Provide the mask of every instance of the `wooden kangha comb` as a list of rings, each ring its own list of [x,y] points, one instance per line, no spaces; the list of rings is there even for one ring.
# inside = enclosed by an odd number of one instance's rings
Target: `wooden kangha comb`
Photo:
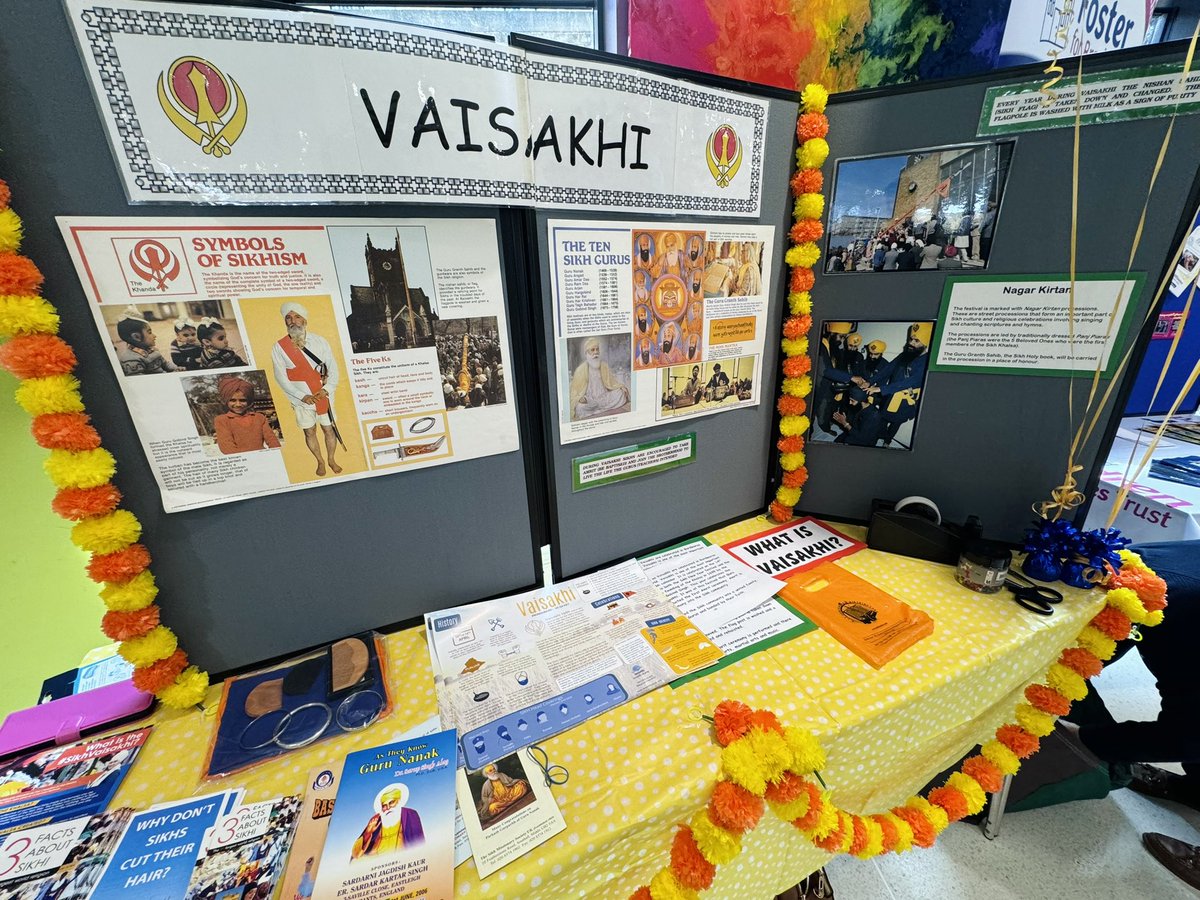
[[[246,714],[255,718],[281,709],[283,704],[283,679],[272,679],[256,685],[247,695],[244,706]]]
[[[361,639],[352,637],[343,639],[333,644],[330,649],[331,669],[331,694],[337,694],[358,684],[363,678],[367,671],[369,663],[369,652],[367,646]]]

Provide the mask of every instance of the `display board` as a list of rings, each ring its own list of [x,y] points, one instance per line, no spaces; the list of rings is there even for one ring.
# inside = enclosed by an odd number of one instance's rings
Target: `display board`
[[[556,578],[569,577],[622,557],[628,557],[764,507],[775,414],[780,327],[786,303],[783,260],[791,202],[785,183],[791,167],[798,99],[795,94],[622,59],[621,65],[731,90],[767,102],[764,172],[778,173],[764,191],[760,217],[749,221],[717,216],[665,217],[611,213],[599,208],[583,213],[539,210],[530,227],[538,248],[541,293],[542,381],[553,563]],[[617,58],[522,38],[520,44],[537,52],[614,63]],[[588,385],[589,340],[602,368]],[[705,127],[719,131],[722,121],[713,117]],[[703,142],[710,134],[698,132],[692,140]]]
[[[1129,111],[1138,90],[1169,91],[1186,49],[1173,45],[1088,58],[1084,68],[1106,92],[1094,100],[1081,133],[1074,362],[1068,332],[1074,83],[1070,76],[1057,84],[1058,106],[1044,114],[1035,87],[1041,68],[1011,70],[971,79],[835,95],[828,106],[830,149],[825,174],[827,244],[812,292],[813,430],[806,436],[808,477],[797,511],[852,520],[866,520],[873,499],[932,498],[950,522],[978,515],[988,537],[1018,542],[1034,515],[1030,507],[1062,483],[1072,433],[1066,393],[1074,370],[1077,426],[1098,359],[1110,374],[1129,345],[1136,349],[1091,438],[1076,456],[1080,490],[1093,488],[1126,394],[1154,322],[1142,327],[1155,290],[1195,210],[1193,145],[1200,136],[1200,117],[1181,114],[1150,202],[1144,235],[1126,280],[1124,270],[1170,109],[1169,104]],[[921,362],[908,357],[898,363],[912,378],[872,374],[915,343],[930,349]],[[852,426],[864,402],[872,408],[856,431]],[[1108,312],[1120,295],[1119,309],[1110,324]]]
[[[62,5],[11,9],[0,32],[0,68],[10,86],[0,107],[1,175],[12,184],[26,228],[24,250],[46,273],[44,292],[62,312],[62,334],[76,350],[86,406],[119,468],[116,480],[128,506],[142,522],[162,600],[163,616],[198,665],[218,673],[367,629],[402,622],[428,610],[531,587],[540,581],[541,508],[537,501],[540,440],[529,416],[535,415],[530,374],[537,369],[529,347],[524,274],[514,267],[514,213],[486,207],[391,205],[289,208],[288,219],[369,221],[482,219],[484,230],[496,234],[509,331],[507,402],[516,406],[519,449],[453,463],[167,513],[113,367],[110,335],[100,332],[54,217],[120,217],[126,227],[168,217],[214,217],[214,209],[183,205],[129,206]],[[226,223],[281,217],[278,208],[239,205],[218,211]],[[285,331],[277,297],[266,313],[276,337]],[[357,234],[346,258],[363,262],[364,234]],[[271,379],[270,352],[263,350],[256,361]],[[165,352],[171,323],[156,322]],[[287,450],[290,411],[280,412]],[[164,302],[152,293],[131,303]],[[315,320],[315,305],[301,297],[301,304]],[[373,439],[369,420],[359,442]],[[253,327],[242,309],[237,324]],[[292,448],[304,448],[292,430]]]

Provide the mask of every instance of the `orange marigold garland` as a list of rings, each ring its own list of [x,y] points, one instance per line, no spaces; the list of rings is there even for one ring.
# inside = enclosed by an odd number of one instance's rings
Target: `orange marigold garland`
[[[101,595],[109,609],[102,621],[102,630],[113,640],[121,641],[121,655],[137,664],[132,678],[139,689],[154,693],[166,705],[180,709],[201,702],[208,687],[208,675],[187,662],[186,654],[177,649],[175,635],[161,625],[154,581],[147,570],[151,559],[147,549],[136,542],[142,529],[133,514],[118,508],[121,494],[111,483],[113,458],[100,447],[100,437],[84,412],[77,381],[70,375],[77,362],[73,349],[57,335],[59,317],[50,303],[37,294],[44,278],[33,262],[18,253],[23,229],[19,218],[7,207],[11,191],[0,180],[0,214],[0,256],[0,337],[9,339],[0,348],[0,364],[23,382],[17,389],[17,400],[33,417],[31,432],[39,445],[51,451],[45,467],[60,489],[51,505],[55,513],[76,523],[71,538],[92,554],[87,569],[89,577],[102,584]]]
[[[788,728],[770,710],[756,710],[736,700],[721,701],[710,720],[722,751],[719,776],[708,804],[687,823],[681,823],[672,843],[669,865],[632,895],[632,900],[682,900],[711,887],[718,867],[734,860],[768,804],[776,816],[790,823],[816,846],[834,854],[849,853],[859,858],[930,847],[948,824],[983,810],[989,794],[1000,792],[1004,783],[1039,746],[1038,734],[1049,734],[1057,717],[1069,711],[1071,701],[1046,683],[1028,685],[1015,715],[1021,724],[1007,723],[941,785],[884,813],[862,816],[840,809],[811,779],[824,764],[824,754],[816,738],[804,730]],[[1133,617],[1145,626],[1150,604],[1167,603],[1157,578],[1134,553],[1123,552],[1126,567],[1136,569],[1141,577],[1111,578],[1107,606],[1081,632],[1076,646],[1066,648],[1044,678],[1052,684],[1078,677],[1082,682],[1100,673],[1103,655],[1094,651],[1096,633],[1119,629]],[[799,453],[803,439],[794,435],[781,438],[780,453]]]
[[[825,140],[829,125],[824,112],[829,93],[821,85],[811,84],[803,89],[796,132],[800,145],[797,151],[797,171],[790,182],[795,201],[793,213],[794,223],[789,233],[792,244],[785,257],[791,271],[788,305],[791,314],[784,322],[782,347],[784,354],[783,368],[785,381],[777,407],[780,414],[780,431],[784,439],[801,436],[808,428],[806,396],[812,391],[811,381],[805,377],[810,369],[807,336],[812,324],[810,291],[815,281],[812,268],[820,258],[819,240],[824,232],[822,222],[824,207],[822,166],[829,149]],[[782,522],[790,519],[806,479],[805,460],[802,450],[781,451],[782,479],[769,510],[770,518]]]

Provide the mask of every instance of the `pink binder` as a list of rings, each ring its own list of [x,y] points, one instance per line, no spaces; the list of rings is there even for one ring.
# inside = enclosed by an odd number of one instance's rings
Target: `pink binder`
[[[11,713],[0,726],[0,759],[45,744],[63,744],[78,740],[84,734],[130,718],[148,709],[154,696],[136,689],[130,679]]]

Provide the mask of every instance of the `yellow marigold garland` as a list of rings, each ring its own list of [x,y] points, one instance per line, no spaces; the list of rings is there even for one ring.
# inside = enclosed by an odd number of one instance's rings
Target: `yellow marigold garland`
[[[816,738],[804,729],[784,728],[773,713],[728,700],[719,703],[711,720],[717,741],[722,747],[718,781],[709,806],[697,812],[683,828],[692,840],[672,849],[672,861],[632,895],[631,900],[675,900],[699,897],[699,892],[711,886],[716,867],[730,862],[740,854],[745,836],[755,827],[739,815],[740,810],[721,806],[748,793],[761,798],[776,816],[792,825],[817,846],[831,853],[848,853],[862,859],[929,846],[953,822],[984,809],[988,794],[1001,790],[1003,776],[1016,775],[1023,759],[1037,751],[1038,739],[1053,732],[1057,717],[1025,702],[1016,706],[1014,723],[1005,724],[942,785],[889,811],[863,816],[840,809],[810,778],[825,765],[825,755]],[[1075,643],[1049,667],[1043,682],[1028,689],[1037,702],[1059,709],[1069,709],[1070,701],[1082,699],[1087,693],[1087,681],[1072,668],[1082,649],[1106,659],[1112,656],[1094,652],[1113,640],[1103,633],[1114,609],[1146,627],[1154,617],[1145,608],[1150,597],[1130,587],[1108,590],[1106,608],[1084,627]],[[1152,576],[1153,572],[1131,551],[1122,551],[1123,565]],[[743,822],[744,832],[718,824]],[[1160,596],[1151,604],[1160,608],[1166,601]]]
[[[812,237],[819,234],[825,205],[820,169],[829,154],[829,145],[821,135],[827,134],[828,121],[824,114],[829,92],[820,84],[808,84],[801,93],[801,114],[796,125],[800,145],[796,153],[797,171],[792,183],[795,200],[793,211],[793,244],[784,257],[791,270],[788,304],[790,315],[785,322],[782,342],[784,379],[779,406],[781,415],[779,448],[783,477],[769,510],[771,518],[780,522],[790,519],[806,478],[803,434],[808,430],[809,420],[803,414],[812,386],[809,370],[807,331],[810,327],[812,270],[821,257],[820,247]]]
[[[73,516],[72,541],[92,555],[93,564],[110,560],[110,566],[95,571],[123,571],[124,580],[102,581],[100,595],[109,611],[121,614],[145,609],[154,604],[158,591],[144,560],[137,564],[141,525],[131,512],[100,503],[90,515]],[[78,450],[41,441],[50,451],[43,465],[54,484],[63,492],[110,488],[117,463],[105,449]],[[84,413],[78,380],[72,375],[73,353],[69,363],[54,367],[64,370],[22,379],[15,392],[18,403],[34,418],[35,434],[40,416]],[[0,340],[29,335],[56,335],[60,319],[51,302],[36,294],[0,295]],[[121,642],[119,653],[135,666],[135,684],[158,663],[175,656],[178,642],[174,632],[162,625],[153,625],[154,616],[144,617],[146,631]],[[162,676],[149,678],[161,703],[172,708],[185,708],[201,702],[209,686],[209,675],[194,666],[186,666],[186,656],[180,652],[178,666],[166,675],[180,673],[162,685]],[[7,186],[0,180],[0,251],[17,253],[23,234],[22,221],[6,203]],[[112,569],[111,559],[123,554],[131,559],[128,569]],[[6,367],[21,379],[19,374],[6,358]]]

